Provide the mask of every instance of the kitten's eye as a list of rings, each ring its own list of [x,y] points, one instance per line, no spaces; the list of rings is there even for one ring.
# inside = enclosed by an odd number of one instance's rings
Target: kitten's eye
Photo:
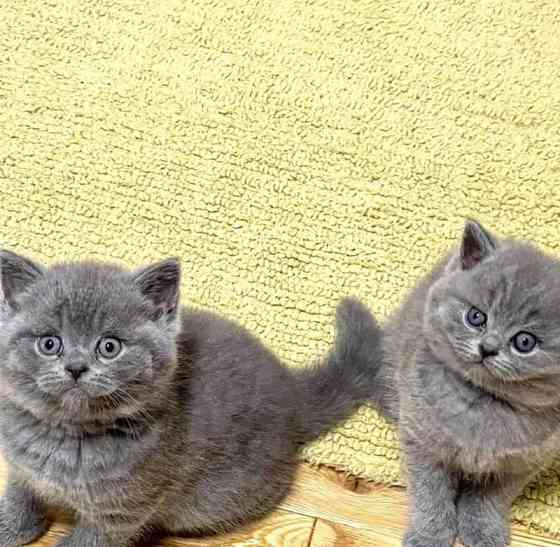
[[[515,335],[512,339],[512,343],[514,347],[518,352],[523,353],[529,353],[534,349],[537,344],[537,339],[533,334],[523,331],[521,331]]]
[[[469,310],[466,315],[466,320],[468,324],[473,327],[478,328],[482,327],[486,324],[487,318],[486,314],[481,311],[477,308],[473,306]]]
[[[52,357],[58,355],[62,353],[63,347],[62,340],[58,336],[48,335],[37,338],[36,343],[36,348],[39,354],[45,356]]]
[[[102,358],[107,359],[113,359],[117,357],[120,353],[122,348],[122,344],[120,340],[110,337],[106,337],[100,339],[97,346],[97,352]]]

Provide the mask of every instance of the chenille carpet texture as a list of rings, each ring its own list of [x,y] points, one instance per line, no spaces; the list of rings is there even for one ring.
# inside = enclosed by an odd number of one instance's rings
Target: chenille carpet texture
[[[465,216],[476,217],[498,234],[533,239],[545,250],[560,254],[560,3],[556,0],[451,0],[446,2],[401,0],[64,0],[4,2],[0,15],[0,244],[46,262],[91,258],[115,261],[134,266],[175,254],[183,259],[183,301],[215,310],[255,331],[290,367],[305,366],[326,352],[333,337],[333,313],[339,298],[352,293],[365,301],[382,321],[397,306],[408,289],[460,235]],[[361,408],[353,418],[306,449],[302,457],[387,483],[401,483],[397,435],[372,409]],[[515,506],[514,515],[521,522],[552,533],[560,534],[560,465],[528,488]]]

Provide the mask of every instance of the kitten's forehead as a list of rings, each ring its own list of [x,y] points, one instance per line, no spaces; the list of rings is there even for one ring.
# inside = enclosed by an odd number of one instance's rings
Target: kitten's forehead
[[[89,263],[58,265],[48,270],[43,278],[32,287],[24,303],[24,307],[37,321],[48,322],[58,329],[70,328],[74,331],[92,332],[114,328],[125,328],[133,323],[135,318],[141,315],[144,305],[143,299],[132,281],[129,273],[119,267]]]
[[[508,314],[536,314],[542,317],[560,317],[560,263],[551,257],[546,255],[531,245],[511,243],[507,245],[495,254],[493,258],[483,263],[473,272],[469,283],[471,291],[481,290],[480,296],[488,306]]]

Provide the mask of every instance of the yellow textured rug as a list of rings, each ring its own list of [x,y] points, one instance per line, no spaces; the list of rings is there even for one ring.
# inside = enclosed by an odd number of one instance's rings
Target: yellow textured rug
[[[351,293],[363,298],[381,318],[394,308],[414,281],[460,233],[464,216],[473,215],[501,234],[531,238],[560,254],[560,7],[558,0],[482,1],[238,0],[20,1],[3,4],[0,19],[0,239],[3,244],[46,261],[92,257],[138,264],[175,253],[184,259],[184,300],[215,309],[253,329],[291,366],[302,366],[326,350],[332,337],[333,310],[339,297]],[[306,450],[308,460],[335,465],[376,480],[399,481],[397,438],[371,410],[363,409],[351,421]],[[516,505],[515,516],[526,523],[560,533],[560,479],[551,471]]]

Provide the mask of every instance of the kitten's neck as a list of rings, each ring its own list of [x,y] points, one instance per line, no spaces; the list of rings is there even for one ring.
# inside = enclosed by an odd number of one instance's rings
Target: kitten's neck
[[[3,414],[11,416],[25,423],[40,425],[51,431],[58,430],[66,436],[73,438],[85,438],[94,436],[107,435],[139,437],[156,426],[162,419],[162,410],[154,408],[139,410],[137,413],[125,416],[105,414],[101,416],[78,420],[68,416],[63,411],[51,412],[44,414],[34,409],[28,408],[13,400],[4,400],[1,404]]]

